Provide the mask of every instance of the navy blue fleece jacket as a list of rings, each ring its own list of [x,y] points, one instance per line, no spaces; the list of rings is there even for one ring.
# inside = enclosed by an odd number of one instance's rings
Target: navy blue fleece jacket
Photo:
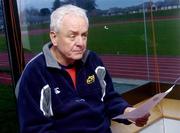
[[[111,133],[110,126],[111,122],[111,118],[124,112],[124,109],[130,105],[117,94],[114,90],[113,86],[112,81],[108,73],[104,67],[102,62],[95,53],[87,50],[82,59],[76,62],[77,77],[76,78],[76,86],[75,89],[72,80],[70,76],[63,67],[60,66],[52,56],[50,51],[51,43],[47,43],[43,48],[43,51],[31,60],[26,66],[16,87],[17,102],[20,125],[20,129],[21,133],[89,133]],[[105,89],[106,90],[102,91],[102,85],[99,80],[96,72],[95,72],[97,68],[104,68],[105,72],[104,79],[101,80],[104,85]],[[118,120],[121,122],[128,124],[128,120]]]

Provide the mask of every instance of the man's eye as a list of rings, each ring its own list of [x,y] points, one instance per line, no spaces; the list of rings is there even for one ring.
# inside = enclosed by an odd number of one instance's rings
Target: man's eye
[[[75,38],[75,35],[71,35],[68,37],[72,38]]]
[[[70,35],[68,36],[71,41],[74,41],[76,36],[74,35]]]
[[[87,38],[87,34],[83,34],[82,36],[85,40]]]

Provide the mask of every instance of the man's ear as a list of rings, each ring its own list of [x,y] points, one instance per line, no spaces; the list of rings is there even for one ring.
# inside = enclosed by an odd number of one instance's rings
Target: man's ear
[[[57,36],[56,32],[52,31],[50,31],[50,35],[49,33],[51,41],[54,46],[57,46]]]

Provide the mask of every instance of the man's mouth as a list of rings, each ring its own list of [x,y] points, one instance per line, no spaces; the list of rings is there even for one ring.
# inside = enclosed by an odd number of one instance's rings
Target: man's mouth
[[[83,50],[75,50],[72,52],[77,53],[83,53],[85,51]]]

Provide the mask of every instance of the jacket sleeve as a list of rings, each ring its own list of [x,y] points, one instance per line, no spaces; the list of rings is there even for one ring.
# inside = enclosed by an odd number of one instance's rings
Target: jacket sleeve
[[[52,117],[44,115],[42,110],[40,108],[40,103],[41,95],[42,91],[41,91],[43,86],[41,85],[43,80],[40,75],[38,71],[26,69],[24,73],[22,75],[16,87],[17,95],[17,104],[18,112],[20,127],[20,132],[23,133],[55,133],[55,131],[53,129],[53,122]]]
[[[127,107],[131,107],[131,105],[127,103],[127,101],[122,98],[117,92],[115,92],[111,78],[107,71],[106,72],[105,80],[106,84],[106,94],[104,98],[104,102],[107,110],[107,112],[110,118],[112,118],[116,116],[124,113],[124,111]],[[115,121],[126,124],[131,124],[131,122],[130,122],[126,119],[116,119]]]
[[[124,113],[124,110],[128,107],[132,107],[116,92],[115,91],[113,85],[113,83],[111,77],[108,72],[106,68],[105,70],[104,79],[104,85],[103,84],[101,80],[102,76],[103,78],[103,74],[97,75],[100,82],[101,86],[102,89],[104,87],[105,84],[105,94],[102,101],[103,101],[105,105],[106,111],[110,119],[111,119],[116,116]],[[92,58],[94,63],[93,63],[95,70],[96,71],[99,66],[105,68],[101,59],[94,53],[93,52],[91,58]],[[126,124],[128,124],[132,123],[127,120],[123,119],[119,119],[114,121],[120,122]],[[93,53],[94,54],[94,58],[93,55]],[[95,73],[97,74],[97,72]],[[100,76],[101,78],[99,78]]]

